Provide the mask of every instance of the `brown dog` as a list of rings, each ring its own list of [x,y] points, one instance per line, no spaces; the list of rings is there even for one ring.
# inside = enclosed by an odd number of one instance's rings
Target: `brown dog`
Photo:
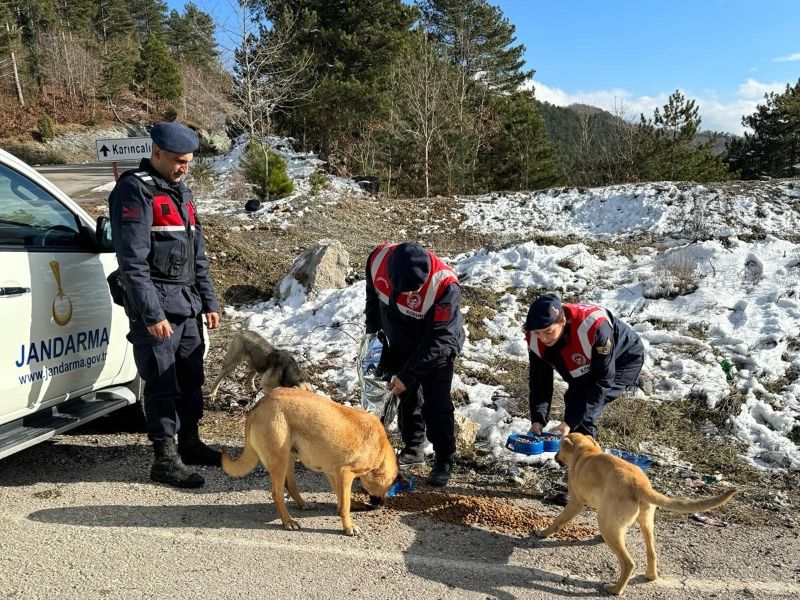
[[[272,485],[272,497],[285,529],[298,530],[300,525],[289,516],[284,499],[284,483],[292,498],[301,510],[312,508],[299,494],[294,477],[294,462],[299,459],[308,469],[324,472],[337,496],[337,505],[345,535],[354,535],[362,533],[350,518],[352,481],[359,477],[373,504],[382,503],[386,493],[398,476],[397,460],[384,428],[378,418],[362,410],[342,406],[327,398],[301,389],[277,388],[267,395],[247,414],[245,426],[245,444],[241,456],[235,461],[223,452],[222,467],[231,476],[242,476],[251,472],[260,460],[269,473]]]
[[[674,512],[687,513],[704,512],[723,505],[737,492],[733,488],[723,494],[703,500],[692,500],[671,498],[653,490],[647,476],[636,466],[610,454],[605,454],[593,438],[577,433],[571,433],[562,440],[555,461],[569,469],[568,479],[569,501],[563,510],[549,527],[535,532],[538,537],[545,538],[557,532],[584,509],[585,504],[597,509],[598,527],[604,540],[616,556],[620,565],[620,575],[616,583],[604,586],[610,594],[622,594],[629,580],[635,564],[625,546],[625,536],[629,527],[634,521],[638,521],[646,544],[647,556],[646,577],[651,580],[658,579],[653,529],[655,508],[661,507]]]

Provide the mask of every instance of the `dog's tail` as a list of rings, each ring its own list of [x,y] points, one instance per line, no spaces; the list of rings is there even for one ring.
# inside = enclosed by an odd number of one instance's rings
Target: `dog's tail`
[[[729,501],[738,490],[733,488],[720,495],[704,499],[696,500],[692,500],[680,498],[673,498],[652,490],[645,495],[645,499],[649,502],[670,511],[682,513],[689,513],[704,512],[718,507]]]
[[[245,435],[245,445],[242,454],[236,459],[231,458],[226,452],[222,451],[221,461],[221,465],[224,471],[230,476],[239,477],[245,476],[254,470],[258,463],[258,456],[255,450],[248,441],[250,436]]]

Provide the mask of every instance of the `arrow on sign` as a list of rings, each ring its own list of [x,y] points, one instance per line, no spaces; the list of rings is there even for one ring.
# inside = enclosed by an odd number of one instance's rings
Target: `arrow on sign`
[[[109,151],[110,151],[109,148],[107,148],[105,144],[100,148],[100,150],[98,151],[102,152],[104,157],[106,157]]]

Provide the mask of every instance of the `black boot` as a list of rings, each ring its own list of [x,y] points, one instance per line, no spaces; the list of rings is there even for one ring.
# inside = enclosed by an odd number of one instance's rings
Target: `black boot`
[[[190,465],[221,466],[221,452],[213,449],[202,442],[199,437],[197,425],[187,427],[182,427],[178,434],[178,451],[185,465]]]
[[[441,458],[437,456],[432,469],[427,480],[427,483],[433,486],[440,487],[446,486],[450,478],[452,470],[452,461],[451,457],[447,457]]]
[[[153,443],[155,458],[150,474],[151,480],[182,488],[196,488],[205,484],[202,476],[188,469],[179,456],[173,439],[157,440]]]

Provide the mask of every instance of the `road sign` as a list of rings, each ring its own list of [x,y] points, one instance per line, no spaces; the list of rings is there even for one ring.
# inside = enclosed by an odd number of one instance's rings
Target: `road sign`
[[[152,143],[151,137],[137,137],[133,138],[107,139],[96,140],[96,145],[98,161],[103,162],[117,162],[135,160],[142,158],[147,158],[151,157]]]

